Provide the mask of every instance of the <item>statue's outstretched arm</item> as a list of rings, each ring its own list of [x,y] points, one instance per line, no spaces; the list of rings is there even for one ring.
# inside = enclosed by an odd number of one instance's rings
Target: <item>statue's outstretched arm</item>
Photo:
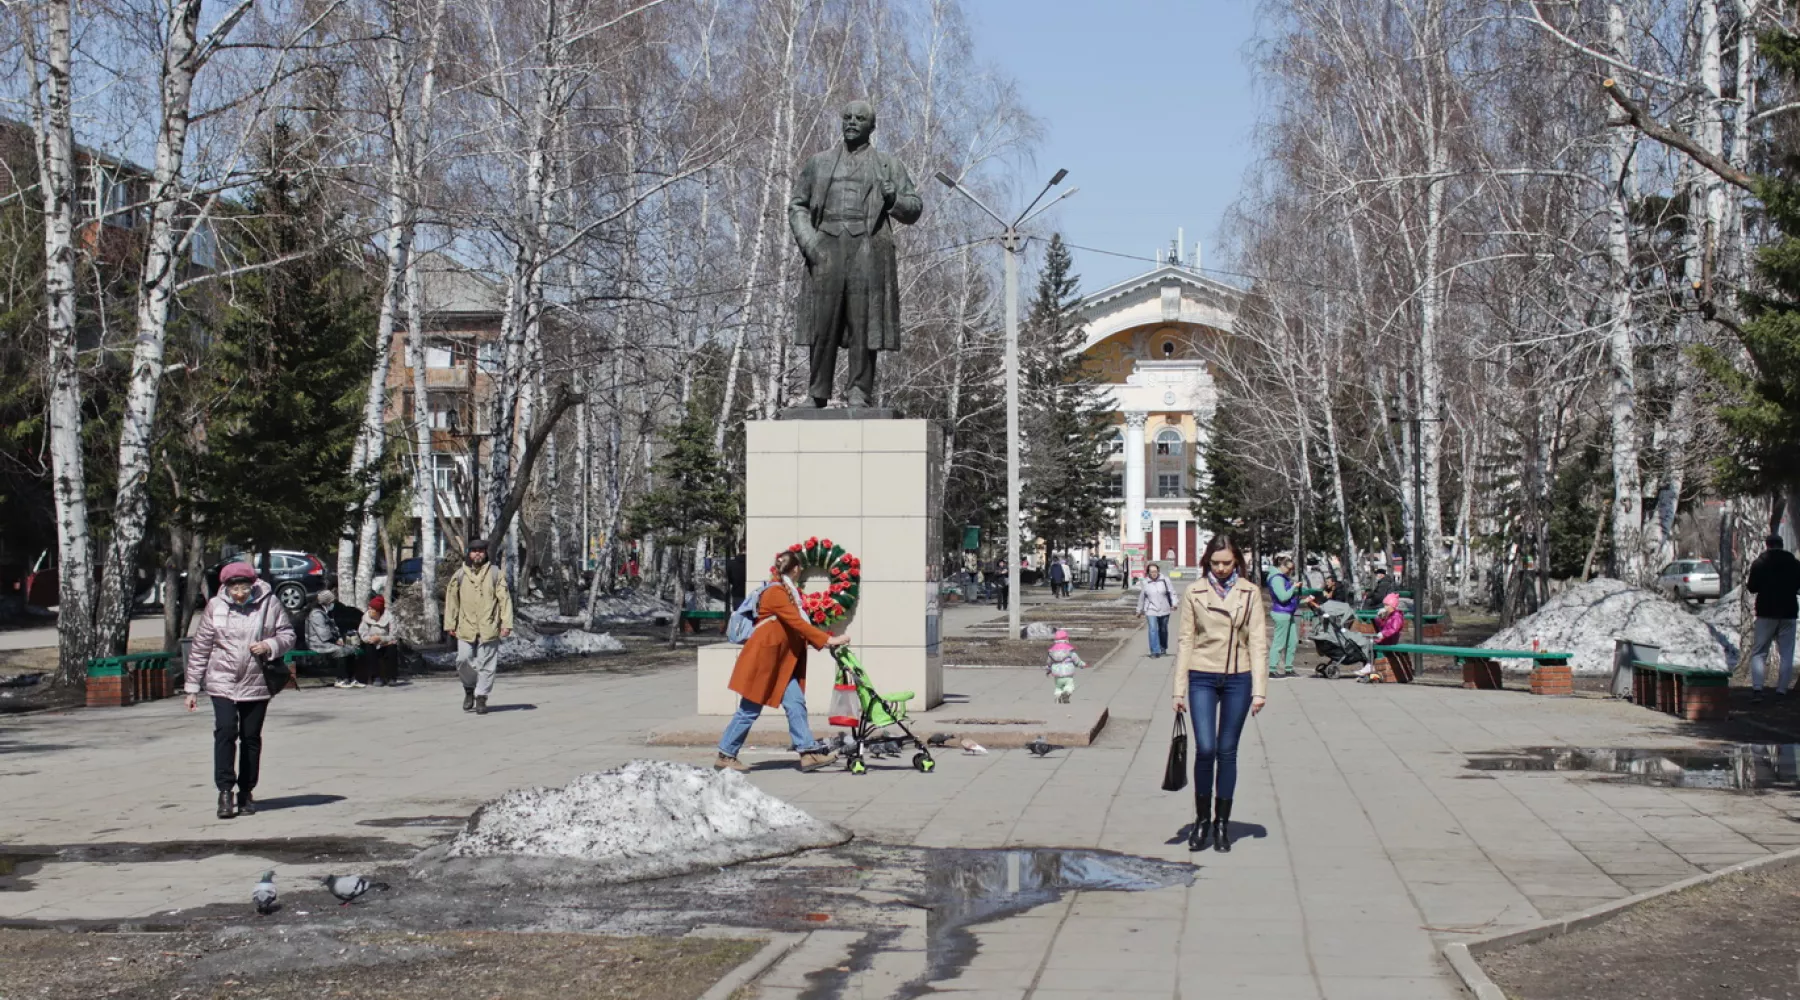
[[[904,224],[914,224],[922,215],[923,203],[904,164],[897,159],[893,161],[896,176],[896,196],[890,212],[890,217]]]

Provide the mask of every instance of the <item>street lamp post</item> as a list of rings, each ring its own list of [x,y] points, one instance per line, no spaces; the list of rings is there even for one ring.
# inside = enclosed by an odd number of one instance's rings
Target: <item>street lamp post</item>
[[[1021,638],[1021,608],[1022,596],[1020,582],[1021,485],[1018,332],[1018,287],[1019,257],[1023,250],[1024,240],[1019,228],[1078,191],[1073,188],[1038,209],[1038,202],[1067,176],[1067,169],[1059,169],[1040,193],[1014,221],[1008,222],[957,181],[941,171],[934,175],[938,181],[963,195],[1003,228],[999,238],[1004,251],[1005,335],[1004,358],[1006,403],[1007,473],[1007,525],[1008,635]]]

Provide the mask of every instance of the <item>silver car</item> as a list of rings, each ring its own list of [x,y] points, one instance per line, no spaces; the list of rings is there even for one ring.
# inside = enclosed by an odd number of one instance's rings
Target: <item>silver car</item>
[[[1699,559],[1674,561],[1663,568],[1656,581],[1656,588],[1678,600],[1703,602],[1710,599],[1718,599],[1721,595],[1721,581],[1715,566],[1710,560]]]

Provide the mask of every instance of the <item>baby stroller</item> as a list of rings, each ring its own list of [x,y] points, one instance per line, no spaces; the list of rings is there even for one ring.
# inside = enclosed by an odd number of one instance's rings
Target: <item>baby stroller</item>
[[[1372,659],[1373,638],[1354,632],[1355,611],[1348,603],[1340,601],[1326,601],[1320,608],[1320,624],[1311,635],[1317,653],[1326,659],[1316,670],[1318,677],[1337,678],[1342,667],[1369,663]]]
[[[885,698],[874,689],[859,662],[846,646],[831,650],[838,665],[828,723],[850,729],[840,738],[839,748],[849,773],[861,775],[867,772],[865,756],[898,756],[908,744],[919,748],[912,758],[912,767],[927,774],[935,769],[935,762],[926,746],[906,725],[907,705],[913,696],[913,692],[894,692],[893,698]],[[884,732],[890,726],[898,728],[899,735]]]

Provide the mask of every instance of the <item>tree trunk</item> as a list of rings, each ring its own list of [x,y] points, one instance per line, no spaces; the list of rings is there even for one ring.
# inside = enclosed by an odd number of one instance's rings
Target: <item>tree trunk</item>
[[[44,287],[48,341],[49,442],[58,549],[59,595],[59,664],[55,679],[58,684],[84,685],[86,660],[94,654],[93,567],[86,495],[87,483],[82,445],[82,403],[78,361],[74,227],[74,147],[71,122],[72,0],[52,0],[44,5],[43,38],[34,16],[31,22],[34,52],[30,64],[39,183],[44,213],[45,266]]]

